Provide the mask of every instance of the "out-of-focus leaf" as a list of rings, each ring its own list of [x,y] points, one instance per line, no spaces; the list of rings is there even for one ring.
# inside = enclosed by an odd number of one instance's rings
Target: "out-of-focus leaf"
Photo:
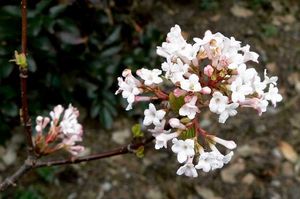
[[[103,44],[106,45],[110,45],[115,42],[119,40],[120,38],[121,26],[117,26],[110,35],[104,42]]]
[[[12,117],[14,117],[18,115],[18,108],[16,104],[12,103],[7,103],[2,107],[1,108],[1,112],[6,115]]]
[[[43,22],[43,18],[41,17],[34,17],[36,18],[29,19],[28,22],[28,35],[35,36],[37,36],[41,30]]]
[[[118,53],[122,48],[122,46],[120,45],[118,46],[114,46],[104,50],[101,54],[101,57],[109,57],[114,55]]]
[[[0,10],[0,12],[6,15],[6,16],[10,16],[19,17],[21,16],[20,8],[18,6],[6,5],[8,6],[3,6]]]
[[[111,114],[107,108],[105,107],[101,107],[101,111],[100,118],[101,123],[105,126],[104,127],[108,129],[112,127],[113,119]]]
[[[14,67],[14,64],[9,62],[8,61],[3,63],[2,61],[2,64],[0,59],[1,68],[0,66],[0,79],[8,77],[12,72]]]
[[[50,11],[50,16],[54,18],[56,17],[63,12],[64,12],[67,7],[67,4],[60,4],[55,6],[50,8],[49,13]]]
[[[31,56],[27,56],[28,67],[29,71],[34,72],[37,70],[36,62],[35,61]]]
[[[60,32],[56,34],[58,38],[60,38],[61,41],[67,44],[77,45],[80,44],[85,43],[87,41],[87,37],[82,37],[79,35],[75,34],[71,32]]]
[[[40,177],[42,177],[45,181],[50,183],[54,181],[55,177],[55,175],[54,175],[56,170],[55,167],[45,167],[43,168],[38,168],[36,171]]]

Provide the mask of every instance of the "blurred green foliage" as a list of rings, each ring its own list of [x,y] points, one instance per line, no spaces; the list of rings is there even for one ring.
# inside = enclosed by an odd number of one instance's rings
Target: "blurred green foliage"
[[[134,8],[140,1],[123,1],[119,0],[111,1],[90,0],[84,1],[65,1],[42,0],[37,3],[29,0],[28,11],[28,58],[30,74],[29,84],[30,113],[33,118],[57,104],[66,105],[71,102],[77,106],[86,108],[89,116],[100,121],[104,127],[109,128],[120,110],[120,100],[113,94],[117,88],[116,79],[125,67],[133,67],[154,66],[158,63],[158,59],[155,55],[155,47],[164,37],[148,23],[150,15]],[[10,127],[18,124],[19,90],[18,68],[8,61],[13,58],[14,50],[20,50],[21,20],[19,2],[5,0],[0,2],[0,113],[0,139],[3,143],[5,136],[9,136]]]

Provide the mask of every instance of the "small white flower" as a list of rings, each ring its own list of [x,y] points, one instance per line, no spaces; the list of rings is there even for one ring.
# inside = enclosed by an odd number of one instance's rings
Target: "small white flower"
[[[141,91],[138,87],[141,83],[131,74],[131,70],[127,69],[125,69],[122,74],[123,78],[124,76],[124,80],[120,76],[118,79],[118,83],[119,89],[114,93],[117,94],[122,92],[122,97],[126,99],[127,99],[128,105],[126,109],[127,110],[128,110],[132,109],[132,105],[135,100],[135,96],[141,93]]]
[[[167,142],[172,139],[178,137],[179,134],[176,132],[172,133],[161,133],[157,135],[156,134],[155,140],[156,138],[155,142],[156,141],[155,145],[155,149],[158,149],[156,150],[163,148],[163,147],[167,148]]]
[[[189,158],[187,162],[177,170],[176,174],[179,175],[180,175],[184,174],[185,176],[192,177],[197,177],[198,175],[193,163],[192,164],[193,158],[191,158],[193,157]]]
[[[174,84],[183,80],[184,78],[184,74],[188,71],[189,65],[187,64],[185,64],[178,58],[175,63],[172,63],[170,59],[167,59],[167,62],[164,62],[161,67],[162,67],[162,70],[166,72],[165,75],[166,78],[171,80]]]
[[[197,92],[201,91],[201,86],[199,82],[199,77],[197,75],[193,74],[188,78],[190,79],[185,79],[180,82],[181,88],[187,91]]]
[[[233,102],[241,102],[245,100],[245,96],[251,94],[252,92],[252,88],[251,86],[247,84],[243,84],[243,82],[242,78],[238,77],[231,85],[230,88],[232,92],[231,98]]]
[[[235,142],[231,140],[225,140],[215,136],[210,136],[211,139],[215,142],[222,145],[231,150],[236,148],[236,146],[237,146]]]
[[[187,160],[189,156],[193,156],[195,154],[194,147],[194,140],[190,139],[183,140],[179,140],[176,138],[175,138],[171,141],[173,142],[172,151],[175,153],[177,153],[177,159],[179,163],[182,163]]]
[[[181,30],[179,26],[177,25],[173,26],[170,31],[167,35],[167,37],[166,42],[163,42],[162,45],[157,47],[157,54],[163,57],[172,59],[175,57],[177,57],[177,52],[183,49],[187,44],[181,33]]]
[[[255,92],[260,96],[264,93],[264,89],[265,89],[267,85],[265,81],[262,82],[260,77],[259,76],[255,76],[252,83],[252,87]]]
[[[137,71],[137,75],[141,77],[144,81],[144,83],[146,86],[150,86],[154,84],[157,84],[162,83],[163,79],[158,76],[162,74],[162,71],[158,69],[149,70],[144,68],[141,69]]]
[[[238,68],[237,67],[238,77],[239,78],[242,80],[242,84],[248,84],[253,81],[253,78],[258,75],[256,70],[253,68],[247,68],[246,64],[240,64]]]
[[[200,155],[198,163],[195,167],[197,169],[201,169],[205,172],[209,172],[211,170],[219,169],[221,168],[230,161],[233,155],[233,153],[232,151],[228,154],[225,156],[220,153],[221,152],[216,151],[212,151],[210,152],[202,152]]]
[[[82,134],[82,128],[81,124],[78,123],[77,119],[79,116],[79,111],[74,107],[70,104],[68,108],[69,109],[66,109],[62,120],[60,123],[60,127],[62,132],[67,135],[69,134],[73,134],[80,135]]]
[[[266,95],[263,97],[267,100],[270,100],[272,103],[274,107],[276,107],[276,103],[282,101],[282,97],[278,92],[278,88],[276,87],[272,84],[270,84],[268,92],[264,94]]]
[[[265,68],[264,73],[264,83],[267,84],[273,84],[275,87],[277,84],[278,77],[276,76],[268,77],[267,75],[267,71]]]
[[[149,104],[149,108],[144,111],[145,119],[144,117],[143,124],[146,126],[148,126],[152,124],[153,123],[155,125],[160,125],[161,121],[164,117],[166,113],[164,110],[156,110],[155,106],[151,103]]]
[[[183,116],[187,116],[190,119],[194,119],[197,112],[198,114],[199,110],[197,106],[195,106],[197,99],[196,95],[195,97],[194,95],[190,102],[187,103],[182,106],[179,110],[179,115]]]
[[[261,115],[264,111],[265,113],[268,105],[268,101],[262,98],[252,98],[250,99],[246,99],[242,102],[239,104],[243,107],[250,107],[256,109],[259,115]]]
[[[228,104],[225,106],[225,110],[222,112],[221,113],[219,117],[219,123],[225,123],[228,117],[231,116],[235,116],[237,113],[236,108],[240,105],[237,103],[230,103],[232,104]]]
[[[165,126],[166,120],[162,120],[160,124],[155,126],[154,129],[149,129],[147,130],[153,134],[151,135],[155,137],[158,136],[159,134],[166,133],[170,133],[171,129],[167,130],[165,130]]]
[[[250,46],[248,45],[245,46],[240,49],[243,51],[244,55],[244,62],[251,61],[258,63],[258,59],[259,55],[257,53],[250,51]]]
[[[211,112],[212,110],[212,112],[220,114],[221,113],[224,111],[225,111],[226,106],[228,103],[228,97],[223,95],[223,94],[217,91],[213,93],[213,96],[210,101],[209,106]]]

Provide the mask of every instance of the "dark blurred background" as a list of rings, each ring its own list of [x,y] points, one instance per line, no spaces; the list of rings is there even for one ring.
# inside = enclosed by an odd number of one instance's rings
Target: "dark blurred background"
[[[113,94],[117,88],[117,78],[124,68],[159,67],[161,59],[155,54],[156,46],[161,44],[170,28],[178,23],[184,32],[190,39],[195,36],[202,37],[206,30],[219,31],[227,36],[233,36],[244,44],[250,44],[251,48],[260,54],[260,65],[253,65],[260,73],[266,67],[270,75],[279,75],[279,89],[285,100],[275,109],[271,108],[264,116],[258,117],[255,112],[243,111],[224,126],[216,123],[216,117],[208,112],[203,112],[203,125],[211,132],[215,132],[225,138],[233,139],[240,145],[234,160],[226,169],[191,180],[184,177],[177,177],[175,173],[178,166],[173,156],[165,151],[154,151],[151,146],[143,160],[130,156],[119,157],[97,162],[80,165],[39,169],[22,179],[19,186],[11,189],[0,198],[132,198],[158,199],[163,198],[202,198],[206,199],[227,198],[300,198],[299,178],[300,110],[300,45],[299,0],[231,0],[227,1],[215,0],[165,0],[161,1],[149,0],[37,0],[28,2],[28,45],[30,114],[34,122],[36,115],[47,115],[50,109],[57,104],[67,105],[71,103],[80,109],[85,129],[86,136],[84,144],[90,152],[100,151],[128,142],[130,138],[130,125],[139,118],[142,108],[128,113],[124,112],[124,101]],[[0,0],[0,170],[0,181],[20,164],[24,155],[24,144],[18,116],[20,101],[18,68],[8,61],[13,58],[14,50],[20,50],[21,26],[20,1],[12,0]]]

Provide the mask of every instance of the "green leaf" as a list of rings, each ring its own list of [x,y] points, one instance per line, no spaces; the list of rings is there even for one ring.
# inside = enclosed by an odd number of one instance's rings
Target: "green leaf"
[[[192,128],[190,128],[185,131],[183,131],[180,135],[180,136],[183,140],[193,138],[195,137],[195,130],[192,126]]]
[[[7,103],[6,105],[1,108],[1,112],[5,115],[12,117],[14,117],[18,115],[18,109],[17,105],[11,102],[12,103]]]
[[[100,56],[103,57],[109,57],[114,55],[118,53],[122,48],[121,44],[120,46],[114,46],[107,49],[102,52]]]
[[[135,152],[136,156],[139,158],[143,158],[144,156],[144,146],[140,146]]]
[[[117,26],[110,35],[104,42],[103,44],[106,45],[110,45],[115,42],[119,40],[120,39],[121,27],[122,26]]]
[[[133,124],[131,131],[132,129],[133,137],[143,137],[144,135],[144,134],[141,130],[141,125],[139,124],[135,124],[134,126]]]
[[[4,60],[4,64],[3,62],[2,64],[0,59],[1,68],[0,66],[0,79],[8,77],[12,72],[14,67],[14,64],[7,62],[9,61],[5,62]]]
[[[60,14],[66,10],[67,6],[67,4],[60,4],[55,6],[50,8],[49,12],[50,12],[51,17],[55,18],[56,17]]]
[[[184,96],[177,97],[171,92],[169,95],[169,101],[171,109],[176,113],[178,113],[180,108],[185,104],[184,100]]]
[[[55,170],[57,170],[53,167],[45,167],[43,168],[39,168],[36,170],[39,176],[43,178],[45,181],[50,183],[54,181],[55,177]]]

